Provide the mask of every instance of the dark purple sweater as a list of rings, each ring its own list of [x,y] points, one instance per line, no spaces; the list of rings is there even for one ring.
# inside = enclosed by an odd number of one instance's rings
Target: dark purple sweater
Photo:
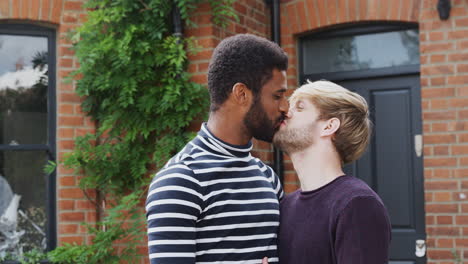
[[[378,195],[365,183],[361,180],[351,176],[342,176],[316,190],[305,192],[297,191],[285,197],[281,203],[279,242],[279,259],[281,264],[379,264],[388,263],[388,250],[391,237],[391,227],[387,211]]]

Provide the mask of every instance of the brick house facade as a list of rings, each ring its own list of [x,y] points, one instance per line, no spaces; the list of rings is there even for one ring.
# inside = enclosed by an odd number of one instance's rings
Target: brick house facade
[[[453,0],[449,20],[441,21],[437,11],[437,0],[380,0],[282,0],[280,6],[281,45],[289,55],[288,85],[292,90],[300,84],[298,43],[301,36],[324,30],[338,28],[343,26],[391,22],[416,23],[419,29],[420,83],[423,140],[424,144],[423,153],[425,228],[427,247],[427,263],[436,264],[465,263],[468,259],[468,137],[468,0]],[[54,29],[56,33],[56,151],[58,159],[73,149],[74,137],[93,130],[93,124],[80,110],[80,99],[74,92],[74,83],[64,83],[64,77],[79,66],[71,50],[71,43],[65,39],[66,32],[80,25],[86,18],[86,11],[82,8],[82,0],[0,0],[0,25],[15,23],[38,25]],[[212,25],[208,5],[201,6],[195,13],[193,19],[200,26],[184,30],[184,35],[195,37],[202,49],[197,55],[190,55],[189,71],[193,73],[193,81],[205,84],[208,64],[213,49],[224,37],[237,33],[251,33],[271,39],[271,24],[270,7],[264,0],[237,0],[234,5],[240,21],[232,22],[225,30]],[[90,239],[79,223],[85,221],[89,223],[96,220],[96,210],[76,185],[81,176],[59,165],[56,180],[56,235],[58,244],[65,242],[87,243]],[[284,187],[287,192],[295,191],[300,185],[289,158],[284,156]],[[255,142],[255,155],[266,161],[273,161],[272,146],[263,142]],[[143,257],[142,263],[148,261]],[[143,244],[141,250],[146,251]]]

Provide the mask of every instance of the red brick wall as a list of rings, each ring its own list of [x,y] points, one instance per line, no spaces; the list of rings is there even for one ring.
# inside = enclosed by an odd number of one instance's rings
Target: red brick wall
[[[422,113],[424,138],[424,162],[426,226],[428,249],[428,264],[443,264],[456,263],[451,250],[456,250],[463,263],[468,260],[468,205],[466,196],[468,196],[468,41],[468,0],[452,0],[452,9],[449,21],[441,21],[436,10],[437,0],[380,1],[370,0],[339,0],[333,1],[311,0],[283,0],[281,8],[281,30],[283,46],[290,56],[290,68],[288,72],[288,83],[291,89],[298,85],[297,56],[297,36],[335,25],[366,21],[398,21],[419,23],[420,33]],[[286,156],[285,190],[291,192],[299,187],[298,180],[290,162]]]
[[[196,27],[186,28],[184,34],[188,37],[194,37],[201,51],[197,54],[189,57],[190,62],[189,71],[194,74],[192,80],[202,84],[208,83],[206,77],[208,66],[212,51],[223,38],[239,33],[249,33],[269,38],[270,32],[270,13],[263,0],[239,0],[234,3],[234,8],[239,20],[237,22],[232,19],[225,29],[213,25],[210,6],[206,3],[202,5],[194,11],[191,18],[197,25]]]
[[[433,263],[443,263],[442,260],[452,259],[451,249],[456,249],[463,261],[468,261],[468,206],[467,199],[462,196],[468,194],[468,85],[468,1],[452,1],[452,9],[450,19],[442,22],[438,17],[436,10],[436,1],[423,1],[419,18],[420,28],[421,73],[424,143],[424,164],[426,207],[426,228],[431,248],[429,255]]]
[[[57,81],[56,85],[57,103],[57,149],[58,159],[62,158],[63,154],[72,150],[74,143],[74,137],[82,134],[93,129],[93,125],[82,113],[80,107],[80,98],[74,93],[75,83],[64,83],[64,77],[78,66],[72,51],[68,49],[73,45],[65,39],[67,31],[80,25],[85,18],[85,10],[81,7],[84,1],[52,0],[0,0],[0,23],[27,23],[45,26],[56,29],[57,67]],[[58,243],[69,242],[81,243],[89,239],[80,223],[84,221],[91,223],[95,221],[95,209],[87,199],[77,185],[79,178],[74,172],[58,165],[57,174],[57,188],[56,195],[57,203]]]
[[[451,251],[456,248],[463,261],[468,261],[468,222],[468,204],[462,194],[468,195],[468,22],[468,0],[452,0],[452,10],[450,20],[441,22],[436,11],[437,0],[402,0],[398,1],[354,0],[283,0],[281,6],[281,44],[290,56],[290,68],[288,72],[288,84],[291,89],[298,85],[297,59],[296,48],[298,35],[338,24],[366,21],[391,21],[418,22],[420,27],[421,78],[424,137],[424,168],[429,264],[455,263]],[[57,29],[57,151],[59,158],[72,149],[74,137],[93,129],[93,124],[82,115],[79,105],[80,99],[74,94],[74,84],[63,84],[63,77],[78,66],[70,48],[71,44],[64,39],[66,31],[77,26],[85,20],[85,12],[82,7],[83,0],[0,0],[0,22],[21,22],[44,25]],[[205,85],[208,63],[213,49],[224,37],[237,33],[247,32],[266,37],[270,37],[270,11],[263,0],[239,0],[233,5],[239,17],[239,22],[233,22],[225,29],[213,26],[208,5],[201,6],[194,14],[193,18],[200,26],[184,30],[187,36],[193,36],[201,47],[201,52],[190,56],[189,71],[194,74],[193,80]],[[57,176],[57,200],[58,242],[82,242],[90,239],[78,224],[83,221],[91,222],[95,221],[95,210],[76,186],[80,176],[59,166]],[[285,189],[291,191],[298,188],[298,181],[288,157],[285,157],[286,178]],[[271,146],[263,142],[255,142],[255,154],[264,160],[272,160]]]
[[[195,28],[187,28],[184,34],[188,37],[194,37],[201,50],[198,54],[189,56],[190,63],[189,68],[189,72],[193,73],[193,81],[206,85],[207,81],[207,73],[209,61],[213,50],[221,40],[229,36],[240,33],[250,33],[270,39],[270,10],[263,0],[239,0],[234,3],[234,8],[238,17],[238,21],[231,19],[229,24],[225,29],[213,25],[210,13],[210,6],[206,4],[200,7],[194,12],[193,17],[194,22],[199,25]],[[254,148],[253,155],[271,164],[273,157],[271,144],[254,140]],[[198,123],[196,129],[198,129]]]
[[[0,0],[0,23],[26,23],[45,26],[56,29],[57,35],[57,81],[56,85],[57,99],[57,152],[59,160],[74,148],[74,138],[94,129],[93,123],[85,117],[80,108],[80,99],[75,93],[75,83],[64,83],[64,77],[77,68],[78,64],[71,49],[72,45],[65,37],[68,31],[82,24],[86,18],[86,13],[83,7],[84,0]],[[270,27],[269,12],[263,0],[243,0],[235,2],[234,7],[239,17],[239,22],[232,21],[225,30],[212,25],[209,5],[203,5],[194,12],[193,19],[199,26],[195,28],[186,28],[185,36],[193,36],[201,49],[199,53],[190,57],[189,71],[193,73],[193,80],[206,85],[206,75],[209,61],[212,51],[221,39],[234,34],[247,32],[265,37],[269,37]],[[60,165],[57,170],[57,221],[58,245],[64,242],[89,243],[91,238],[80,224],[82,222],[92,223],[96,221],[96,208],[88,201],[83,193],[78,187],[78,182],[82,175],[78,175]],[[263,142],[255,142],[255,154],[265,160],[271,160],[270,145]],[[141,250],[146,256],[146,241],[143,241]],[[148,259],[145,255],[140,263],[148,263]],[[94,193],[90,193],[90,197],[94,197]]]

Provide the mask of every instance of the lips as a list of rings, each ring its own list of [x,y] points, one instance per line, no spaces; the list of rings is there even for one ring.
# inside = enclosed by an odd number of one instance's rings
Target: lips
[[[286,125],[286,120],[284,118],[280,118],[277,123],[275,127],[275,128],[279,129],[281,126]]]
[[[287,121],[285,120],[284,120],[280,122],[280,127],[285,126],[287,125]]]

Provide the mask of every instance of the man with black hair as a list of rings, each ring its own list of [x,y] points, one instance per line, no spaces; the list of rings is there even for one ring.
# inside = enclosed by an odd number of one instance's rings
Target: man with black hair
[[[208,82],[211,103],[209,121],[203,124],[196,138],[191,141],[156,174],[150,186],[146,204],[148,231],[149,256],[152,264],[229,263],[261,263],[261,258],[268,257],[270,263],[277,263],[277,235],[279,223],[279,206],[278,201],[284,194],[278,178],[271,168],[249,154],[252,147],[252,138],[271,142],[285,116],[289,106],[285,97],[288,60],[283,50],[276,44],[263,38],[248,34],[240,34],[223,40],[214,51],[209,67]]]

